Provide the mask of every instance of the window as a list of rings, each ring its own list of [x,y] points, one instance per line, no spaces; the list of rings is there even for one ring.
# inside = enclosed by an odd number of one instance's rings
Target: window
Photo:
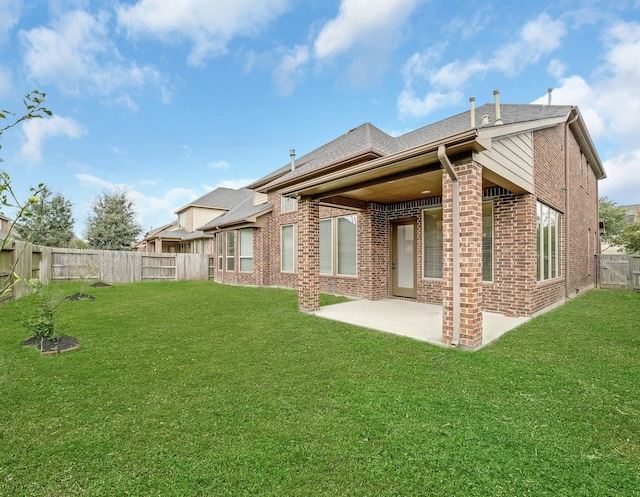
[[[217,235],[216,233],[217,254],[218,258],[218,270],[221,271],[223,270],[223,253],[224,255],[223,242],[224,238],[222,233],[218,233]]]
[[[281,226],[281,271],[286,272],[295,272],[295,257],[296,253],[295,248],[296,240],[295,225],[291,224]]]
[[[281,212],[288,212],[297,210],[297,200],[294,198],[282,196],[281,199]]]
[[[544,281],[559,277],[560,273],[559,254],[560,256],[560,236],[561,214],[548,206],[538,202],[537,205],[537,281]]]
[[[179,214],[178,215],[178,223],[182,228],[186,228],[187,219],[187,215],[186,211],[184,211]]]
[[[423,276],[426,278],[442,278],[443,253],[442,214],[442,208],[428,209],[423,211]]]
[[[319,250],[320,260],[320,274],[333,274],[333,219],[322,219],[319,224],[320,234],[319,232],[320,246]]]
[[[235,231],[226,232],[226,261],[227,259],[226,268],[227,271],[234,271],[235,267]]]
[[[482,206],[482,281],[493,281],[493,233],[494,225],[493,202],[484,202]]]
[[[349,215],[332,219],[332,218],[320,220],[320,274],[330,275],[353,276],[357,274],[357,215]]]
[[[253,228],[239,229],[239,270],[243,272],[251,272],[253,269]]]
[[[357,236],[356,215],[350,215],[337,218],[337,275],[356,275]]]

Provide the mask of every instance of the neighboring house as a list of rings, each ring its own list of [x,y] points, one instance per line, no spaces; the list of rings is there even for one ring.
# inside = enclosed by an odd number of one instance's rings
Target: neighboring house
[[[178,217],[177,221],[165,225],[145,233],[143,240],[136,245],[137,250],[146,252],[167,253],[189,253],[212,254],[214,249],[212,240],[213,236],[197,228],[223,215],[236,206],[253,197],[253,191],[246,189],[237,190],[220,187],[175,211]]]
[[[626,216],[625,221],[630,224],[640,221],[640,204],[636,204],[632,205],[622,206],[622,207],[626,212]]]
[[[598,180],[605,178],[605,171],[577,106],[528,105],[500,105],[496,91],[495,102],[469,111],[394,138],[367,122],[296,160],[293,150],[290,163],[248,186],[255,196],[197,229],[215,235],[217,260],[213,279],[220,282],[297,288],[301,310],[318,310],[320,291],[369,299],[398,298],[443,305],[443,342],[474,350],[482,344],[482,311],[490,311],[512,316],[532,316],[595,285],[595,254],[599,254]]]
[[[7,235],[9,231],[11,220],[5,216],[1,213],[0,214],[0,239],[4,239]]]

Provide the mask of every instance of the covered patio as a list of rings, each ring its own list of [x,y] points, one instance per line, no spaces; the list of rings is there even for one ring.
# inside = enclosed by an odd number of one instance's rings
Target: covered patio
[[[313,314],[319,317],[407,337],[441,346],[449,346],[443,341],[442,328],[443,311],[441,306],[395,299],[370,300],[360,299],[322,307]],[[500,313],[482,312],[482,348],[507,332],[528,321],[530,317],[508,317]]]

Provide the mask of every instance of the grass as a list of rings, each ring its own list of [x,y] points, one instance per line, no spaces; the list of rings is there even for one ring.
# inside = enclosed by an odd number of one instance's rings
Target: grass
[[[206,282],[132,284],[90,289],[96,301],[64,302],[59,312],[59,328],[82,341],[80,350],[48,357],[19,344],[29,337],[20,317],[34,304],[29,297],[0,307],[0,496],[424,496],[639,496],[640,489],[640,294],[596,290],[532,321],[476,353],[451,350],[298,313],[295,291],[227,286]],[[77,284],[60,286],[70,295],[78,291]],[[338,300],[323,296],[323,304]]]

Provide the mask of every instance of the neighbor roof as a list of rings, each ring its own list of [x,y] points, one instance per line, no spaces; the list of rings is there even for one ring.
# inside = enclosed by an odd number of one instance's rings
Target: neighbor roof
[[[246,190],[251,194],[231,209],[203,226],[198,228],[200,230],[209,231],[233,225],[254,222],[257,217],[270,211],[273,206],[267,202],[256,205],[253,204],[253,190]]]
[[[176,213],[180,213],[190,207],[201,207],[228,210],[234,207],[238,202],[242,201],[250,190],[246,188],[236,189],[232,189],[223,187],[219,187],[175,211]]]
[[[391,136],[369,123],[365,123],[297,159],[293,172],[290,164],[283,167],[255,182],[248,187],[260,190],[268,190],[282,182],[304,175],[314,170],[347,158],[370,153],[380,157],[400,152],[463,132],[471,129],[470,120],[470,110],[396,137]],[[566,118],[574,107],[567,105],[544,105],[500,104],[501,118],[504,125],[539,121],[539,120]],[[494,103],[483,105],[475,109],[475,127],[479,130],[494,126],[496,119],[496,109]],[[488,124],[483,125],[483,116],[487,116],[486,120]]]

